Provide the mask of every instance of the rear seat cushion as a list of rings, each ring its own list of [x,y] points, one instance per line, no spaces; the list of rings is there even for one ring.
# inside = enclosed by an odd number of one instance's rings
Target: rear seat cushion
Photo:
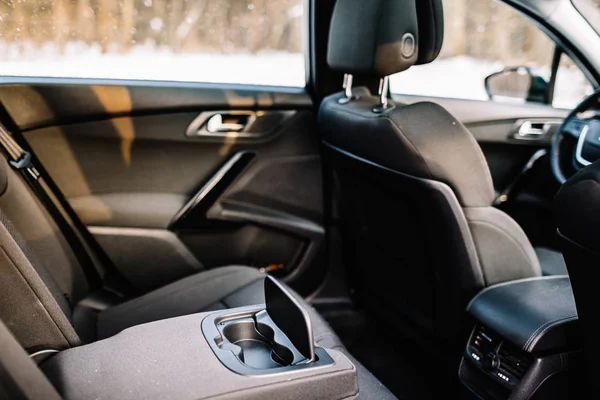
[[[98,315],[97,332],[97,338],[102,339],[113,335],[129,327],[153,321],[206,311],[222,309],[264,302],[262,297],[257,293],[253,299],[251,291],[244,297],[235,294],[241,289],[265,277],[260,272],[252,268],[233,266],[206,271],[180,280],[151,292],[147,294],[106,310]],[[228,297],[233,296],[233,300]]]
[[[129,327],[144,323],[188,314],[264,303],[264,275],[251,267],[231,266],[209,270],[181,280],[143,296],[109,309],[99,314],[97,327],[98,339],[109,337]],[[391,399],[395,398],[371,373],[349,354],[337,336],[316,310],[290,289],[308,312],[312,321],[315,340],[320,347],[333,348],[345,353],[356,365],[361,395],[361,399]]]

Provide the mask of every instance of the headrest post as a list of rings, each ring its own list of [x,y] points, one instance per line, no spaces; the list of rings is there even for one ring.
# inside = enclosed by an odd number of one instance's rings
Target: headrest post
[[[343,83],[344,93],[345,97],[340,98],[338,101],[339,104],[346,104],[350,102],[352,100],[357,98],[353,96],[352,90],[353,86],[353,75],[351,74],[345,74]]]
[[[345,74],[344,77],[344,82],[345,96],[350,100],[352,97],[353,76],[352,74]]]
[[[389,90],[389,76],[386,76],[380,79],[379,88],[380,104],[373,108],[373,112],[378,113],[382,112],[389,107],[388,98],[387,94]]]

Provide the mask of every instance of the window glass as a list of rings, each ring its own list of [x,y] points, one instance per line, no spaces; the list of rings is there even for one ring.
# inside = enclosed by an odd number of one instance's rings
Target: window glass
[[[598,33],[600,33],[600,0],[572,0],[573,4],[580,13],[596,31]]]
[[[0,75],[60,77],[171,80],[294,86],[305,86],[305,79],[302,32],[303,22],[303,0],[5,0],[0,2]]]
[[[556,78],[553,102],[553,106],[559,108],[571,109],[578,105],[584,98],[593,92],[593,88],[588,80],[582,72],[567,55],[562,54],[559,65],[559,69]]]
[[[551,66],[555,45],[553,41],[533,23],[505,4],[491,0],[443,0],[445,16],[445,35],[443,47],[438,59],[427,65],[413,67],[408,70],[390,77],[392,92],[396,93],[481,100],[489,100],[484,84],[485,78],[490,74],[501,71],[506,68],[523,66],[530,67],[532,72],[548,80],[551,72]],[[582,97],[583,89],[580,87],[571,91],[564,90],[556,97],[565,104],[575,102]],[[572,70],[573,65],[561,75],[565,80]]]

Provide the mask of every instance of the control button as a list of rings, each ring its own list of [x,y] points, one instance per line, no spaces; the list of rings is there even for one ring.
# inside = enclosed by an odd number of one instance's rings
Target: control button
[[[472,358],[478,361],[480,361],[480,357],[475,353],[471,353]]]

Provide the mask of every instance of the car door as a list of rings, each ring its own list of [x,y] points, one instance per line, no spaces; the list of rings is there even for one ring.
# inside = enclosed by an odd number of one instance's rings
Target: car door
[[[439,59],[428,65],[414,67],[403,73],[391,77],[391,89],[395,100],[406,103],[421,101],[433,101],[443,106],[468,128],[480,145],[489,165],[497,195],[495,204],[517,220],[535,246],[554,247],[555,231],[551,209],[552,199],[559,186],[552,175],[549,163],[549,152],[552,136],[569,110],[592,91],[592,85],[583,72],[538,25],[506,4],[498,1],[443,0],[446,30],[443,47]],[[526,88],[519,86],[524,78],[527,83]]]
[[[13,129],[19,129],[34,155],[118,269],[141,293],[201,270],[234,264],[255,266],[283,278],[304,293],[311,291],[323,273],[323,229],[321,167],[312,100],[305,90],[304,25],[304,1],[288,0],[272,4],[265,2],[173,1],[147,0],[118,2],[55,2],[47,7],[22,3],[0,6],[3,22],[2,34],[13,54],[1,62],[0,100]]]

